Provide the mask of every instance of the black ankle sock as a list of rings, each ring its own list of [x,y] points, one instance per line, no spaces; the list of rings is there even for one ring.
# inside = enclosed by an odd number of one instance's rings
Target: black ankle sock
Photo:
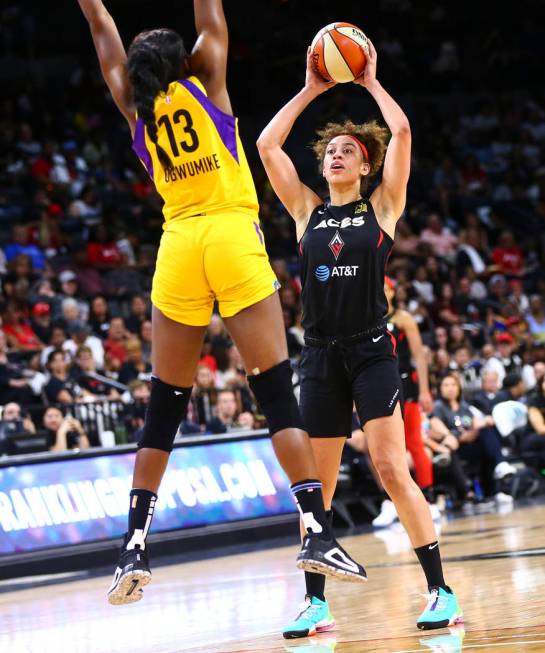
[[[125,548],[134,548],[137,546],[144,550],[145,546],[145,539],[150,527],[155,505],[157,498],[156,494],[148,490],[134,488],[130,493],[130,502],[128,518],[128,530],[125,536]]]
[[[325,601],[324,593],[326,580],[325,575],[304,571],[305,578],[306,590],[306,594],[317,598],[322,601]]]
[[[327,518],[323,500],[322,489],[322,485],[320,481],[316,479],[306,479],[290,485],[291,490],[302,516],[303,522],[305,527],[308,532],[313,532],[321,535],[325,538],[329,538],[329,529],[327,523]]]
[[[326,580],[325,575],[305,571],[306,594],[317,598],[322,601],[325,601],[325,593],[324,595]],[[326,511],[327,526],[331,533],[333,515],[332,511]]]
[[[448,590],[443,576],[442,565],[438,542],[436,541],[426,545],[414,549],[420,563],[425,574],[427,582],[429,588],[434,587],[440,587]]]

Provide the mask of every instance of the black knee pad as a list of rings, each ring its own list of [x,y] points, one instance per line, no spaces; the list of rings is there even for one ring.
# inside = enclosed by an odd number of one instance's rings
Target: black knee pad
[[[285,360],[262,373],[248,376],[249,385],[255,396],[262,411],[266,418],[271,437],[279,431],[290,428],[304,429],[298,405],[293,392],[292,379],[292,370],[289,361]]]
[[[185,418],[192,388],[184,388],[168,384],[155,377],[152,377],[150,401],[146,411],[145,422],[142,436],[138,443],[138,448],[150,448],[162,450],[171,453],[173,446],[173,442],[181,422]]]

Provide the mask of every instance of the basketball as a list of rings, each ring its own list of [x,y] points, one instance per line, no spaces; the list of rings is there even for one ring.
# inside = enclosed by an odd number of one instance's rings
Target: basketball
[[[330,24],[320,30],[313,39],[311,46],[311,52],[315,69],[325,80],[331,80],[341,83],[351,82],[364,72],[369,52],[368,40],[363,31],[354,25],[344,22]]]

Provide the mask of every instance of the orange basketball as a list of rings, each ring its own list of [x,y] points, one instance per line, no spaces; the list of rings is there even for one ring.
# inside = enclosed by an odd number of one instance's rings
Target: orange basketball
[[[324,79],[343,83],[352,81],[361,75],[365,69],[369,52],[369,46],[367,38],[361,29],[349,23],[341,22],[329,24],[318,32],[311,43],[311,52],[315,69]]]

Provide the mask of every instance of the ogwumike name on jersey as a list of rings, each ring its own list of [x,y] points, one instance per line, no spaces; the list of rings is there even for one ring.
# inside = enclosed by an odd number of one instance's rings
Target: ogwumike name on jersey
[[[218,159],[218,155],[215,153],[210,156],[206,156],[199,159],[178,165],[174,165],[171,169],[165,169],[165,182],[169,182],[186,179],[188,177],[193,177],[200,174],[211,172],[220,168],[220,164]]]

